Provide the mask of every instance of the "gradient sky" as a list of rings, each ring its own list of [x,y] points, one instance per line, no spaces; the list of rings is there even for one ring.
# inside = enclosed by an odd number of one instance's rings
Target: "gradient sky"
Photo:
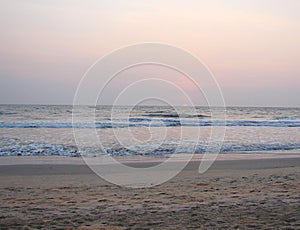
[[[89,66],[100,57],[120,47],[142,42],[161,42],[184,48],[200,59],[211,69],[223,92],[227,105],[256,106],[300,106],[300,0],[212,0],[208,1],[194,0],[151,0],[147,1],[135,0],[92,0],[88,1],[70,0],[0,0],[0,103],[71,104],[78,83]]]

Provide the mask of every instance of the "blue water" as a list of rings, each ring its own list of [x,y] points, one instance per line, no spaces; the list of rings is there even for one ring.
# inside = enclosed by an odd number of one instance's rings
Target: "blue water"
[[[42,156],[47,155],[76,156],[80,155],[74,139],[73,128],[84,129],[86,133],[95,128],[101,140],[105,154],[119,155],[153,154],[186,153],[191,151],[189,144],[198,138],[196,134],[200,129],[200,137],[194,152],[199,153],[205,152],[211,128],[226,126],[226,133],[222,147],[221,152],[226,153],[231,152],[246,153],[259,151],[296,150],[300,149],[300,108],[258,108],[236,107],[226,108],[226,122],[212,118],[210,109],[206,107],[197,107],[192,113],[190,108],[180,107],[176,108],[157,106],[142,106],[136,107],[132,110],[128,107],[115,107],[113,119],[111,115],[112,106],[101,106],[97,107],[83,106],[75,111],[80,120],[72,124],[72,106],[24,105],[0,105],[0,156],[8,156],[17,155],[30,156],[35,155]],[[97,155],[99,151],[98,146],[91,143],[87,147],[92,156]],[[95,114],[95,122],[91,122],[86,118],[92,110]],[[178,149],[178,145],[182,142],[186,143]],[[180,136],[183,130],[185,134],[184,137]]]

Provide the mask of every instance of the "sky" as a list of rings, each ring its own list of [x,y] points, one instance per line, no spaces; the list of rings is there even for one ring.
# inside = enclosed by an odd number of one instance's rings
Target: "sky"
[[[161,1],[157,0],[89,0],[85,1],[73,0],[0,0],[0,104],[72,104],[76,88],[87,69],[98,59],[116,49],[133,44],[147,42],[156,42],[169,44],[186,50],[204,62],[212,72],[222,91],[226,105],[231,106],[273,106],[300,107],[300,0],[294,0],[170,0]],[[182,79],[177,83],[190,95],[197,97],[186,80]],[[111,91],[117,92],[121,91],[120,84],[111,85]],[[128,75],[144,74],[141,69],[134,72],[128,70]],[[163,71],[158,69],[154,75],[159,78]],[[167,78],[175,72],[166,71]],[[130,102],[123,98],[125,104]]]

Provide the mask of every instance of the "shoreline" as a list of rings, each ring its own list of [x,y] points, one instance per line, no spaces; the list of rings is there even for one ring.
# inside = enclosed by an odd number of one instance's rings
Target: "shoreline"
[[[0,156],[0,166],[5,165],[37,165],[50,164],[57,165],[55,164],[74,165],[80,165],[93,164],[93,162],[100,162],[102,158],[95,157],[91,157],[83,159],[82,157],[51,156]],[[300,158],[300,153],[296,151],[290,151],[288,152],[272,152],[264,153],[260,152],[246,153],[226,153],[218,154],[216,161],[245,160],[272,159]],[[113,158],[118,161],[122,163],[160,163],[168,159],[171,155],[150,155],[146,156],[140,155],[135,156],[114,156]],[[173,157],[170,162],[186,161],[190,159],[189,161],[201,161],[204,155],[205,154],[194,154],[192,157],[192,154],[175,154],[171,156]],[[106,155],[104,158],[108,158]]]
[[[175,176],[186,173],[187,172],[202,176],[208,174],[208,175],[218,173],[224,174],[229,173],[234,173],[258,170],[258,171],[283,169],[290,168],[300,169],[300,157],[295,158],[273,158],[249,159],[219,160],[214,162],[208,170],[203,173],[198,173],[198,168],[201,161],[195,160],[189,162],[184,169]],[[0,178],[4,179],[4,176],[17,176],[21,177],[28,176],[53,176],[62,175],[66,176],[81,175],[91,175],[97,177],[102,180],[87,164],[53,164],[45,163],[43,164],[24,164],[4,165],[0,165]],[[126,162],[125,164],[130,167],[137,168],[149,168],[158,164],[156,162],[152,162]],[[157,172],[155,168],[152,173]],[[177,162],[170,162],[170,164],[175,163]]]

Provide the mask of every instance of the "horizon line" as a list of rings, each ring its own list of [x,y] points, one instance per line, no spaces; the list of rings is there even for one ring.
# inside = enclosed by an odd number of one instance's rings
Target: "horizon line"
[[[12,105],[19,106],[75,106],[72,104],[55,104],[31,103],[0,103],[0,106]],[[245,108],[289,108],[293,109],[292,108],[300,109],[300,106],[267,106],[243,105],[230,105],[226,106],[225,104],[224,108],[240,107]],[[119,105],[105,104],[101,105],[87,104],[82,104],[77,106],[91,106],[95,107],[100,106],[115,106],[124,107],[135,106],[133,105]],[[153,106],[162,107],[173,107],[174,106],[161,105],[153,105],[149,104],[151,105],[139,105],[140,107],[144,106],[145,107],[149,106],[149,107]],[[195,105],[195,107],[207,107],[218,108],[218,106],[200,105]],[[179,105],[174,105],[175,108],[176,107],[191,107],[193,106]]]

